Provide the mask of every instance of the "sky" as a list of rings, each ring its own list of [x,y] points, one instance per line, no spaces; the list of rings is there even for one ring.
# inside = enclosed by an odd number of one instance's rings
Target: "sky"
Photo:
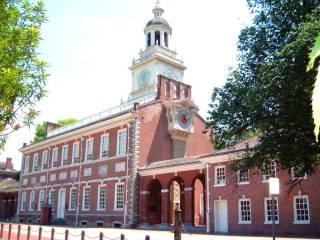
[[[131,90],[131,73],[128,68],[131,64],[133,58],[137,58],[139,50],[144,48],[145,43],[143,29],[148,21],[153,17],[152,10],[157,0],[44,0],[48,21],[42,26],[41,33],[42,40],[39,49],[40,57],[48,62],[47,96],[36,105],[40,113],[35,123],[46,121],[54,122],[60,119],[69,118],[81,119],[120,104],[121,99],[126,99]],[[192,99],[200,108],[200,113],[203,117],[207,116],[212,91],[214,87],[221,87],[225,83],[230,67],[235,66],[237,53],[236,46],[241,28],[250,23],[251,17],[245,0],[161,0],[161,5],[165,11],[163,16],[169,23],[173,30],[170,44],[170,48],[177,51],[179,58],[183,60],[187,68],[184,75],[184,81],[192,86]],[[24,142],[29,143],[34,135],[34,127],[22,129],[11,135],[3,152],[0,153],[0,161],[5,161],[6,157],[12,157],[15,169],[20,169],[21,161],[21,155],[18,149],[22,147]]]

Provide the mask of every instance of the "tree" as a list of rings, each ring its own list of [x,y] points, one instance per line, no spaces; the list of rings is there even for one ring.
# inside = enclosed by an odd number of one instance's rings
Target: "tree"
[[[313,133],[314,124],[312,119],[311,96],[315,80],[316,70],[305,71],[308,60],[308,50],[313,43],[320,30],[320,0],[295,1],[287,0],[247,0],[249,7],[254,15],[252,26],[245,27],[240,33],[238,45],[239,55],[239,64],[230,73],[225,85],[221,88],[215,88],[212,95],[212,100],[209,113],[208,124],[214,131],[216,147],[224,147],[232,144],[253,133],[259,135],[259,143],[249,154],[245,154],[242,160],[236,162],[233,166],[234,170],[257,167],[263,170],[269,170],[270,161],[275,161],[284,169],[290,172],[292,168],[298,170],[298,174],[312,173],[319,160],[320,148]]]
[[[0,94],[0,151],[4,147],[7,137],[13,132],[24,126],[30,126],[33,122],[38,113],[35,109],[35,104],[45,96],[45,80],[48,75],[45,70],[46,66],[46,62],[40,59],[36,50],[39,44],[40,38],[40,27],[46,20],[44,6],[42,2],[32,3],[26,0],[2,0],[0,3]]]
[[[40,124],[35,125],[37,126],[36,127],[35,135],[31,143],[37,143],[44,140],[46,138],[47,122],[44,122]],[[75,118],[66,118],[68,119],[64,119],[58,120],[58,124],[63,126],[66,125],[70,124],[77,121]]]

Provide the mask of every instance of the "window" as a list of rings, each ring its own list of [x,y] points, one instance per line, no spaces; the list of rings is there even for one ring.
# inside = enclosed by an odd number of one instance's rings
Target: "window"
[[[307,174],[301,170],[297,168],[291,168],[291,174],[292,180],[302,179],[306,180],[304,179],[307,179]]]
[[[106,190],[107,190],[105,185],[99,185],[98,190],[98,197],[97,210],[106,210]]]
[[[269,180],[270,177],[275,177],[276,175],[276,166],[277,166],[275,161],[272,161],[270,164],[270,169],[264,172],[263,175],[263,181],[265,181],[265,182]]]
[[[86,161],[94,159],[93,158],[93,139],[91,138],[92,139],[87,139],[86,142],[86,152],[85,159]]]
[[[58,148],[54,148],[52,152],[52,168],[57,167],[58,153]]]
[[[52,208],[53,210],[55,203],[54,205],[55,201],[55,194],[54,190],[50,190],[49,195],[49,202],[48,202]]]
[[[92,174],[92,168],[85,168],[83,174],[83,176],[91,176]]]
[[[59,180],[65,180],[67,177],[67,172],[60,172],[59,175]]]
[[[70,173],[70,178],[77,178],[78,176],[78,171],[76,170],[72,170]]]
[[[50,181],[55,181],[56,179],[56,174],[50,174]]]
[[[308,196],[295,196],[293,197],[294,211],[294,224],[309,224],[310,222],[309,209],[309,205]]]
[[[125,171],[125,162],[119,162],[121,163],[116,163],[115,166],[115,172],[120,172]]]
[[[116,183],[115,186],[115,201],[114,205],[115,203],[114,209],[117,210],[123,210],[124,206],[124,183]]]
[[[41,176],[40,177],[40,183],[44,183],[46,181],[46,177],[47,176],[43,175]]]
[[[43,152],[42,155],[42,170],[46,170],[48,167],[48,151],[47,150]]]
[[[250,180],[249,179],[249,170],[238,170],[237,173],[238,184],[249,184]]]
[[[108,170],[108,166],[106,165],[102,165],[104,166],[99,166],[98,170],[98,174],[102,175],[107,174]]]
[[[22,184],[23,185],[27,185],[28,183],[28,179],[26,178],[24,178]]]
[[[69,205],[69,210],[75,210],[76,208],[77,191],[77,189],[75,188],[71,188],[70,190]]]
[[[79,142],[75,142],[74,144],[73,142],[73,146],[72,159],[72,163],[78,163],[79,161]]]
[[[100,154],[100,158],[107,157],[108,157],[109,141],[109,135],[107,134],[103,135],[101,137]]]
[[[264,199],[265,218],[265,224],[272,224],[272,198],[270,197]],[[278,225],[279,221],[278,204],[278,199],[276,196],[274,199],[275,218],[275,221]]]
[[[36,177],[35,176],[31,178],[31,184],[35,184],[36,182]]]
[[[35,192],[31,192],[30,194],[29,209],[31,211],[33,211],[35,208]]]
[[[38,153],[36,153],[35,155],[34,153],[33,160],[33,172],[39,171],[38,170]]]
[[[237,223],[244,224],[251,224],[251,204],[250,199],[239,199],[238,205],[239,211],[239,222]]]
[[[216,166],[215,169],[215,186],[224,186],[226,183],[225,166]]]
[[[39,192],[38,208],[39,212],[43,206],[44,207],[45,202],[45,198],[44,191],[43,190]]]
[[[82,210],[90,210],[90,196],[91,198],[90,193],[91,195],[90,191],[91,192],[90,186],[85,186],[83,189],[83,197]]]
[[[30,156],[26,156],[25,158],[24,167],[24,173],[30,172],[29,171],[29,166]]]
[[[21,209],[23,212],[26,208],[26,192],[22,192],[21,199]]]
[[[62,149],[61,165],[62,166],[66,166],[68,163],[68,145],[64,145]]]
[[[117,154],[120,155],[126,154],[126,140],[127,134],[126,129],[123,129],[118,131],[117,144]]]

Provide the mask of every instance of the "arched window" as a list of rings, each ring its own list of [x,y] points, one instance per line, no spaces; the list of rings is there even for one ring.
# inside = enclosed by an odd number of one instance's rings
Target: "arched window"
[[[166,32],[165,31],[164,36],[165,47],[168,47],[168,33]]]
[[[156,44],[160,45],[161,41],[160,43],[160,31],[156,31],[155,34],[155,44]]]
[[[150,47],[151,45],[151,35],[150,31],[147,35],[147,47]]]

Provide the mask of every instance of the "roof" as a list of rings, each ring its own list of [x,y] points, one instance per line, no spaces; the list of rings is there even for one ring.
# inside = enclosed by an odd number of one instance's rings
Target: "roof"
[[[169,23],[167,22],[168,21],[162,18],[158,18],[156,19],[152,19],[149,21],[148,22],[146,25],[146,27],[148,27],[152,25],[164,25],[170,27]]]
[[[5,178],[7,179],[0,180],[0,193],[17,192],[18,192],[19,188],[19,182],[11,178]]]

